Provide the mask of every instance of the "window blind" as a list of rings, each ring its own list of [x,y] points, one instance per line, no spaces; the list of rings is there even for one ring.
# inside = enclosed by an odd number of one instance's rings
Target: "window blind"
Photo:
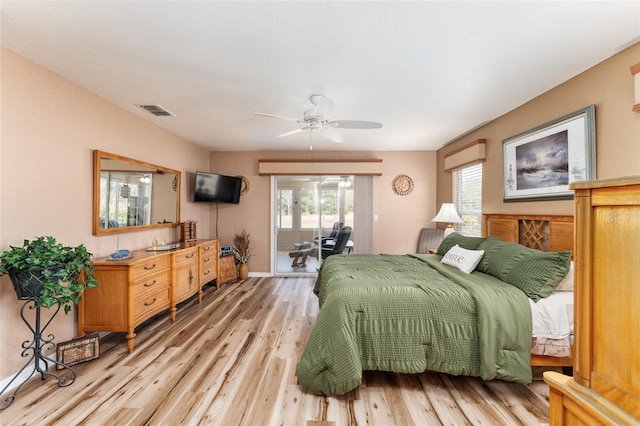
[[[481,236],[482,232],[482,162],[452,171],[453,185],[453,201],[459,214],[464,221],[459,224],[455,224],[456,231],[463,235],[472,236]]]

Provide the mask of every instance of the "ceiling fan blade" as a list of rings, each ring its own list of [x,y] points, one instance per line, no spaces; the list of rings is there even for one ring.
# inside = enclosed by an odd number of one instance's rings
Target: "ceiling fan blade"
[[[331,115],[333,108],[333,103],[332,99],[322,95],[312,95],[310,98],[311,103],[315,105],[314,111],[314,115],[328,119]]]
[[[307,126],[307,127],[300,128],[287,132],[277,135],[278,138],[283,137],[289,136],[300,132],[306,130],[310,128],[310,127]]]
[[[332,141],[337,143],[341,143],[345,140],[344,139],[338,132],[331,128],[323,127],[321,133],[323,136]]]
[[[325,124],[333,127],[349,129],[375,129],[383,127],[382,123],[368,121],[350,120],[335,120],[337,121],[332,121]]]
[[[302,122],[302,121],[295,118],[271,114],[262,113],[256,112],[254,112],[255,115],[259,115],[261,116],[277,118],[286,120],[291,121],[298,122]]]

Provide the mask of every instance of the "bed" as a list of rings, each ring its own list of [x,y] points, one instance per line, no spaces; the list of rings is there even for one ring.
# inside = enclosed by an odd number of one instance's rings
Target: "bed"
[[[547,355],[532,357],[532,300],[547,299],[569,271],[572,240],[572,217],[484,215],[485,237],[466,237],[456,234],[445,238],[435,254],[381,255],[338,255],[327,258],[319,271],[314,290],[319,299],[320,311],[296,370],[299,383],[312,393],[328,395],[343,394],[360,386],[363,370],[392,371],[402,373],[417,373],[429,370],[451,374],[477,376],[486,380],[499,379],[522,383],[531,382],[531,365],[563,365]]]

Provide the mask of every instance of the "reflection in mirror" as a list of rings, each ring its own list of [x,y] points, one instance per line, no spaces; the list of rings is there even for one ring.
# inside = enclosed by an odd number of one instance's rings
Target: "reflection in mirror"
[[[94,208],[93,227],[94,235],[122,232],[165,226],[177,226],[179,222],[180,184],[180,171],[96,150],[94,154]]]

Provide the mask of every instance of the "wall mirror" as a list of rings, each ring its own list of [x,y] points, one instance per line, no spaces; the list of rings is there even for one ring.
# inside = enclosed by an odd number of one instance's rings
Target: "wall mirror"
[[[93,234],[98,235],[134,231],[159,227],[178,226],[180,222],[180,187],[181,175],[179,171],[137,160],[101,151],[94,150],[94,177]]]

